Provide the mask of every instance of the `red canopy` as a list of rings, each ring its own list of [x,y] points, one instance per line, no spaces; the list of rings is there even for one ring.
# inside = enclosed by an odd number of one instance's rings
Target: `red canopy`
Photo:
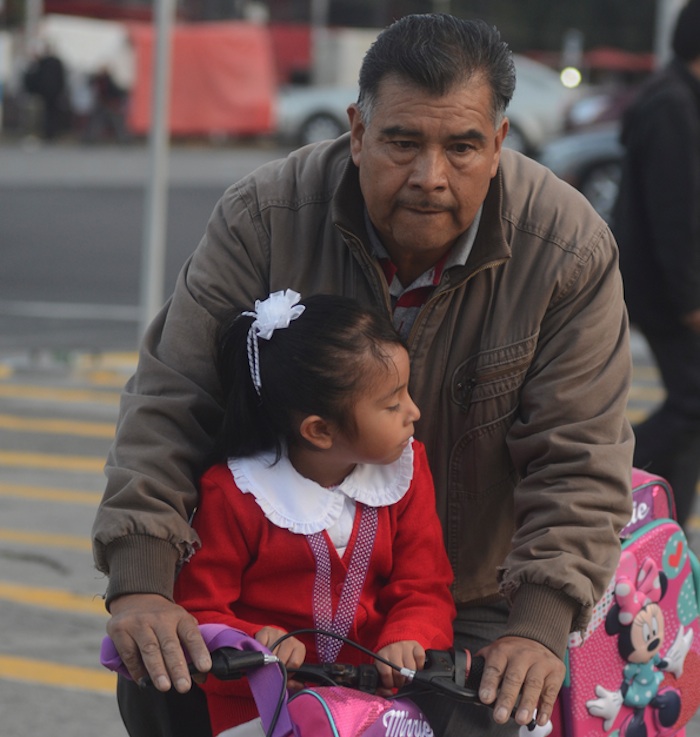
[[[276,95],[276,72],[270,35],[267,27],[239,22],[178,24],[173,28],[170,103],[170,130],[173,135],[258,134],[270,132],[273,126],[273,108]],[[149,130],[152,99],[152,79],[154,28],[151,24],[131,23],[129,27],[131,40],[134,46],[136,69],[134,86],[131,91],[128,124],[130,130],[137,135]]]

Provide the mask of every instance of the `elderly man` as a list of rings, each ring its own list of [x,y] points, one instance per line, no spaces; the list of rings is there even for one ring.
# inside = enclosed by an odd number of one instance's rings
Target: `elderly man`
[[[94,526],[96,565],[110,576],[107,601],[112,617],[107,628],[136,680],[149,673],[160,690],[191,688],[182,646],[204,672],[210,663],[192,617],[170,601],[177,566],[197,551],[198,540],[186,521],[197,502],[196,483],[221,418],[220,389],[213,368],[213,334],[221,315],[278,289],[292,288],[304,295],[334,291],[386,309],[409,344],[412,364],[411,391],[423,414],[415,434],[427,445],[448,554],[455,573],[455,644],[481,651],[487,662],[479,697],[495,709],[421,701],[437,735],[465,734],[465,729],[511,733],[538,713],[538,723],[547,721],[564,675],[563,656],[570,631],[583,629],[619,558],[618,532],[629,518],[632,435],[624,414],[631,372],[627,321],[614,241],[607,227],[581,196],[533,161],[502,147],[509,127],[505,111],[516,84],[511,54],[495,30],[482,22],[433,14],[404,17],[380,34],[362,62],[359,101],[349,107],[351,132],[339,139],[304,148],[251,174],[226,192],[210,219],[204,238],[181,273],[174,294],[145,336],[137,371],[125,390],[117,436],[107,464],[108,486]],[[508,719],[520,693],[515,721]]]

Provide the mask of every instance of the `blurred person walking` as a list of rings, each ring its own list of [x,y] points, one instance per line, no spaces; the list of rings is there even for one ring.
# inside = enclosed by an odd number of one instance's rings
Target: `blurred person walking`
[[[40,52],[28,68],[24,77],[24,85],[26,91],[39,97],[43,106],[42,137],[48,141],[55,139],[64,129],[67,117],[67,105],[66,92],[67,88],[65,67],[62,61],[47,44]]]
[[[97,73],[91,76],[89,81],[92,92],[92,107],[88,115],[87,121],[82,140],[87,143],[93,143],[112,138],[119,143],[125,143],[129,138],[125,121],[127,98],[127,91],[118,85],[108,67],[104,65]]]
[[[636,427],[635,465],[665,476],[674,487],[679,521],[686,526],[692,512],[700,469],[700,0],[690,0],[678,15],[672,39],[673,59],[647,81],[623,117],[621,139],[626,149],[620,189],[612,226],[619,244],[626,297],[632,323],[642,331],[655,358],[668,395],[663,404],[650,417]]]

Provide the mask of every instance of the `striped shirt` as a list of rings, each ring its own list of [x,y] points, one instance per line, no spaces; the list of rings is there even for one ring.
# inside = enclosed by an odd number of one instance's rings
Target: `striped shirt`
[[[481,216],[481,208],[477,213],[475,219],[463,238],[435,264],[406,287],[398,279],[397,268],[391,260],[374,227],[365,208],[365,223],[373,251],[381,266],[388,285],[392,303],[394,328],[406,340],[419,313],[439,283],[445,270],[451,267],[465,265],[472,248]]]

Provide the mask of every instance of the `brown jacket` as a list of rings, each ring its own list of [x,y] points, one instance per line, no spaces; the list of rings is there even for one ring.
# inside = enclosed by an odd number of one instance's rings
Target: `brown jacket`
[[[632,434],[624,415],[631,373],[628,330],[615,244],[606,225],[580,195],[533,161],[506,150],[485,202],[478,233],[466,266],[447,269],[409,335],[413,397],[423,412],[415,435],[425,443],[435,479],[438,510],[455,575],[454,594],[458,608],[494,599],[502,592],[513,602],[507,633],[538,639],[561,657],[569,630],[582,628],[613,573],[619,554],[618,531],[629,517]],[[345,137],[299,151],[263,167],[227,190],[211,217],[204,238],[181,272],[173,297],[150,328],[142,347],[138,369],[124,392],[116,440],[107,463],[108,486],[93,528],[97,568],[110,574],[108,599],[129,592],[158,592],[170,597],[177,560],[188,557],[198,542],[187,521],[197,501],[196,485],[221,414],[213,357],[213,332],[219,316],[232,306],[245,310],[272,291],[289,288],[305,294],[337,292],[389,309],[388,290],[380,268],[369,251],[358,180]]]

